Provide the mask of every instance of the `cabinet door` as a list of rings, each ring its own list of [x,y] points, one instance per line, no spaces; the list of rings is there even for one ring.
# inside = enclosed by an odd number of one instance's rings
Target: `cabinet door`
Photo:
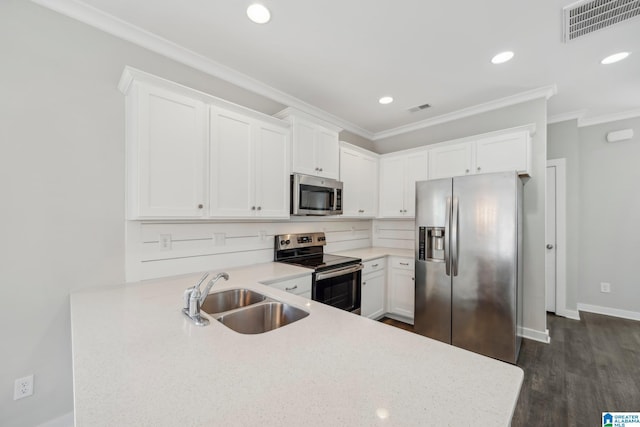
[[[250,119],[239,114],[216,107],[212,107],[210,125],[210,166],[210,212],[211,216],[242,217],[253,216],[255,212],[252,141],[252,123]]]
[[[338,179],[339,177],[339,147],[338,134],[334,132],[318,127],[316,133],[316,144],[315,148],[316,160],[316,166],[319,170],[313,174],[327,178]]]
[[[472,157],[473,153],[473,143],[463,143],[431,149],[429,152],[429,179],[445,178],[465,175],[473,172],[472,167],[473,161]]]
[[[407,158],[406,169],[406,180],[404,188],[404,216],[411,217],[415,217],[415,187],[416,182],[428,179],[427,160],[427,154],[426,152],[410,154]]]
[[[158,88],[139,86],[131,96],[137,107],[132,109],[133,135],[129,150],[130,165],[129,176],[129,218],[146,217],[200,217],[204,215],[205,201],[204,185],[206,161],[206,107],[202,102]]]
[[[361,159],[361,165],[359,177],[360,181],[359,191],[360,190],[359,199],[360,216],[369,217],[374,217],[377,215],[378,183],[378,159],[374,157],[362,156]]]
[[[503,135],[481,139],[476,142],[476,173],[484,173],[508,171],[516,170],[520,174],[529,174],[529,162],[530,158],[529,153],[529,138],[527,132],[520,132],[515,134]]]
[[[289,218],[290,177],[289,152],[289,129],[281,128],[264,123],[257,122],[255,134],[256,138],[254,148],[255,160],[256,212],[258,216],[274,218]]]
[[[414,316],[415,291],[414,276],[414,272],[409,270],[399,269],[394,268],[391,270],[390,281],[388,285],[389,293],[389,311],[394,314],[400,315],[412,320]]]
[[[381,272],[365,276],[363,276],[361,290],[361,315],[370,318],[377,318],[381,316],[385,313],[385,307],[384,303],[385,295],[385,278],[384,273],[382,270]]]
[[[293,172],[313,175],[317,175],[317,169],[315,149],[317,134],[315,125],[304,121],[296,120],[293,124],[293,145],[292,149],[293,161]]]
[[[361,160],[359,154],[354,151],[344,148],[340,149],[340,179],[343,183],[343,216],[359,216],[361,194],[362,194],[360,175]]]
[[[379,212],[381,217],[398,217],[403,215],[404,205],[405,161],[405,157],[389,157],[387,158],[382,158],[380,162],[380,189]]]

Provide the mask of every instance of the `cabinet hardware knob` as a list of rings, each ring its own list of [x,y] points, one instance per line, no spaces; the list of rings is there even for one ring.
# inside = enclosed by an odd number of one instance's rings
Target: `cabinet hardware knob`
[[[465,173],[469,173],[469,169],[467,169],[466,168]]]
[[[553,247],[553,244],[547,244],[546,247],[548,249],[553,249],[554,245]]]
[[[366,282],[362,282],[363,287],[365,284],[366,286]]]
[[[322,172],[323,170],[323,168],[319,168],[319,171]]]
[[[316,166],[315,171],[319,171],[319,168],[317,167]]]
[[[253,206],[251,208],[252,212],[254,210],[256,210],[256,208],[257,207]]]
[[[401,209],[400,212],[401,213],[404,211]]]
[[[413,281],[415,281],[415,278],[413,277],[410,279]]]
[[[400,265],[408,266],[409,264],[410,263],[406,263],[400,262]]]
[[[296,289],[299,287],[296,285],[290,288],[285,287],[286,292],[287,291],[291,291]]]
[[[373,264],[372,266],[373,268],[378,267],[379,264]]]
[[[477,167],[477,171],[480,171],[481,169],[481,167]]]
[[[261,206],[258,206],[257,209],[259,212],[261,210]]]
[[[203,204],[198,204],[198,209],[202,209],[203,208]]]

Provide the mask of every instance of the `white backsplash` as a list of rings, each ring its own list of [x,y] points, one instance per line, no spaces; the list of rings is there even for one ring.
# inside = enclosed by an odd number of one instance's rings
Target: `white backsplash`
[[[128,221],[126,229],[126,278],[127,282],[205,271],[211,271],[273,261],[274,235],[290,233],[315,232],[324,231],[328,240],[324,251],[328,253],[373,246],[372,220],[349,220],[306,218],[302,217],[280,222],[152,222]],[[162,241],[169,243],[163,248]],[[389,244],[393,244],[393,239],[388,239]]]

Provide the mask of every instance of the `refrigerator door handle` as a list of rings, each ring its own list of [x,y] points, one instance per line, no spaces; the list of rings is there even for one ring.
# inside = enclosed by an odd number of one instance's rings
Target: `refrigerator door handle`
[[[453,197],[453,204],[451,212],[452,217],[451,222],[451,239],[450,237],[451,245],[451,275],[455,277],[458,275],[459,242],[458,241],[458,210],[459,205],[457,197]]]
[[[449,254],[450,246],[449,244],[450,240],[449,233],[450,235],[451,211],[451,197],[448,197],[446,201],[445,225],[444,242],[444,254],[445,272],[448,277],[451,273],[450,267],[451,268],[450,258]]]

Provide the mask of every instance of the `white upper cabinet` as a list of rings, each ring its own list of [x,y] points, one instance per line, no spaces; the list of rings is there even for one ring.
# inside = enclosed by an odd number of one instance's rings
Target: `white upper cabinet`
[[[339,143],[338,136],[341,129],[292,108],[287,108],[274,116],[291,122],[293,136],[292,147],[292,172],[335,179],[339,178]]]
[[[485,173],[516,170],[520,175],[529,175],[531,167],[531,154],[530,137],[529,132],[523,131],[514,133],[483,138],[476,141],[476,173]]]
[[[289,218],[290,133],[289,124],[285,122],[131,68],[126,67],[119,87],[126,96],[127,108],[127,199],[129,219],[210,218],[237,218],[256,217]]]
[[[206,108],[204,102],[161,88],[137,83],[132,85],[130,94],[127,98],[127,132],[128,218],[150,218],[169,217],[198,218],[206,215],[204,181],[206,174],[206,149],[207,145],[206,122]]]
[[[354,217],[375,217],[377,213],[378,179],[378,156],[374,153],[358,148],[347,143],[341,142],[340,155],[340,179],[343,183],[343,216]]]
[[[399,155],[395,154],[391,156],[382,156],[380,160],[380,198],[379,209],[380,217],[405,217],[410,218],[415,216],[415,182],[428,179],[427,170],[428,170],[427,151],[423,150]]]
[[[278,218],[289,218],[290,178],[290,134],[288,128],[259,121],[256,125],[256,137],[254,147],[256,189],[255,193],[256,215],[261,217]]]
[[[251,208],[254,199],[255,187],[255,181],[253,171],[253,150],[252,123],[250,119],[241,115],[216,107],[210,107],[210,213],[214,216],[243,217],[252,216]]]
[[[263,122],[254,118],[218,107],[211,107],[210,122],[211,154],[210,191],[210,215],[216,217],[289,217],[288,189],[289,165],[288,148],[289,141],[287,128]]]
[[[473,174],[508,171],[516,170],[520,175],[529,175],[531,167],[531,153],[530,130],[521,130],[493,135],[473,137],[467,142],[459,143],[445,143],[439,144],[429,150],[429,179],[442,178]]]
[[[429,179],[433,179],[457,176],[459,176],[471,173],[473,162],[473,143],[462,143],[458,144],[447,145],[431,149],[429,152]]]

